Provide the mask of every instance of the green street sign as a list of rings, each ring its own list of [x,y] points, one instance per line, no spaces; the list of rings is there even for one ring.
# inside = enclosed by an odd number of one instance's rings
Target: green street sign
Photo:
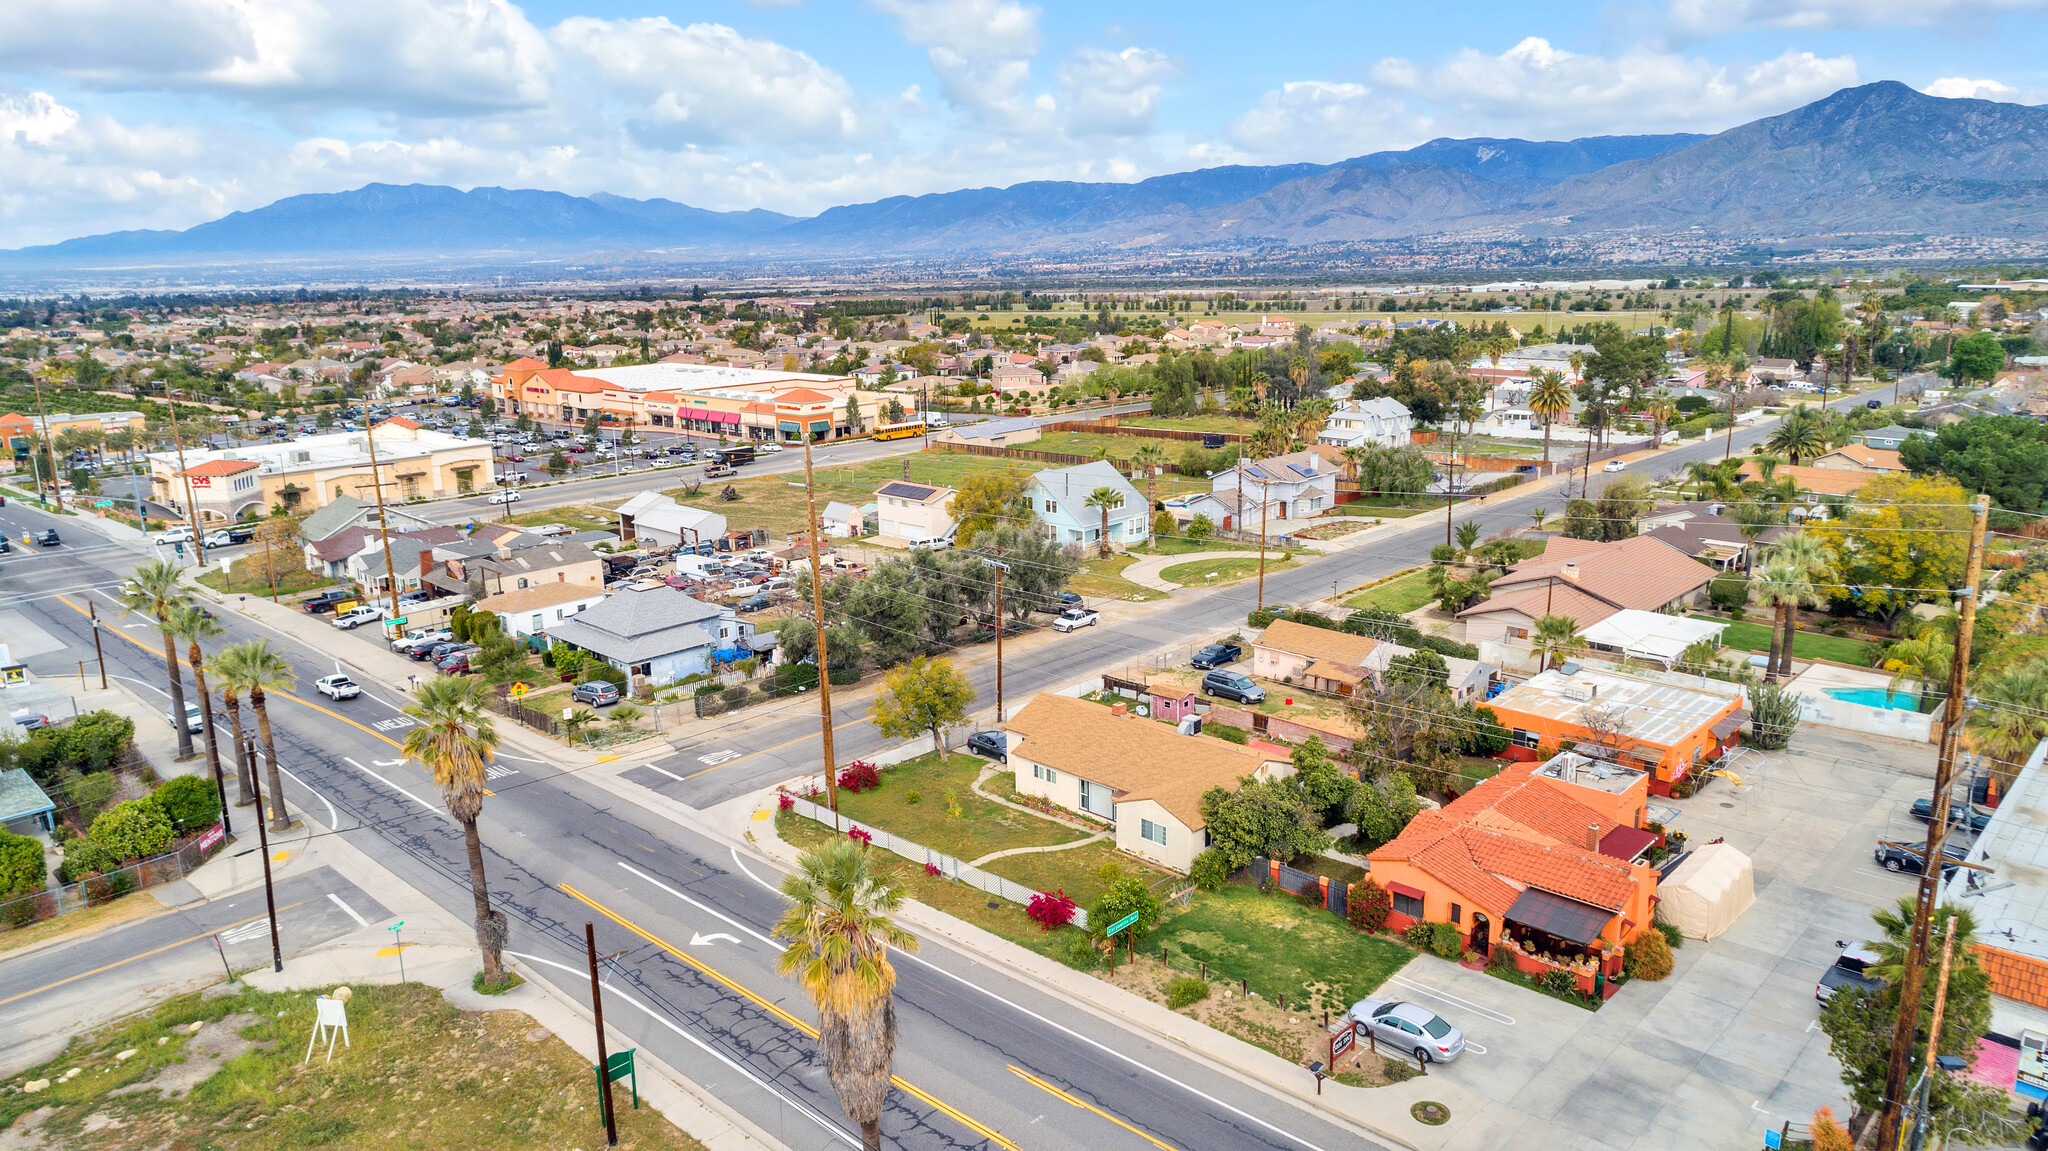
[[[398,617],[386,621],[388,626],[401,626],[407,623],[409,617]]]
[[[1112,936],[1135,924],[1140,917],[1140,913],[1133,912],[1114,923],[1106,931],[1106,935]]]
[[[636,1049],[630,1049],[625,1051],[609,1054],[606,1063],[606,1073],[600,1075],[600,1100],[604,1100],[604,1088],[610,1083],[625,1079],[630,1083],[633,1109],[637,1109],[637,1072],[634,1059]],[[597,1073],[597,1069],[593,1064],[592,1071]]]

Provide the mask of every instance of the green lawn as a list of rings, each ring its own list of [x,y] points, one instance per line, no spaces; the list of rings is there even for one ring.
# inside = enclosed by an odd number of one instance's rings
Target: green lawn
[[[994,851],[1071,842],[1083,838],[1083,833],[1064,824],[1002,807],[977,795],[970,786],[986,760],[958,752],[942,760],[929,754],[881,771],[882,787],[857,794],[841,791],[839,798],[840,813],[968,862]],[[950,814],[945,796],[950,792],[959,804],[959,815]],[[918,802],[909,802],[912,792],[919,796]]]
[[[1222,415],[1200,415],[1177,418],[1143,416],[1134,418],[1126,417],[1119,422],[1124,426],[1211,433],[1246,433],[1248,421]],[[1175,441],[1162,441],[1162,445],[1174,444]]]
[[[1418,569],[1411,573],[1371,587],[1345,600],[1343,605],[1355,610],[1376,609],[1402,613],[1413,611],[1434,601],[1436,597],[1430,590],[1426,576],[1426,569]]]
[[[1167,598],[1167,593],[1135,583],[1123,577],[1121,573],[1141,557],[1133,554],[1113,555],[1105,559],[1090,559],[1082,562],[1080,570],[1068,585],[1070,589],[1084,596],[1115,598],[1128,601],[1148,601]]]
[[[1168,920],[1145,941],[1148,951],[1165,945],[1176,956],[1207,963],[1212,977],[1249,980],[1251,990],[1268,997],[1283,995],[1290,1002],[1306,1002],[1312,990],[1325,989],[1324,999],[1349,1003],[1370,994],[1416,953],[1393,939],[1364,935],[1328,911],[1311,911],[1290,895],[1261,893],[1249,886],[1232,884],[1212,893],[1198,893],[1191,909]]]
[[[1192,560],[1167,567],[1160,573],[1161,579],[1191,587],[1211,587],[1257,576],[1260,570],[1260,560],[1255,556],[1248,558],[1235,557]],[[1279,553],[1267,556],[1264,566],[1265,573],[1270,576],[1291,566]]]
[[[1443,509],[1440,501],[1433,506],[1418,505],[1411,500],[1397,497],[1375,496],[1349,502],[1331,508],[1326,514],[1386,519],[1403,518]]]
[[[1004,857],[986,864],[985,870],[1042,891],[1061,890],[1084,909],[1101,897],[1115,878],[1134,877],[1149,885],[1156,885],[1169,878],[1168,873],[1151,867],[1117,851],[1112,840],[1103,840],[1065,851]],[[1164,887],[1155,886],[1155,890],[1164,892]]]
[[[1858,666],[1869,666],[1873,658],[1872,645],[1864,641],[1795,630],[1793,642],[1793,659],[1821,659]],[[1735,650],[1767,653],[1771,647],[1771,625],[1744,621],[1729,623],[1722,637],[1724,645]]]
[[[1147,547],[1137,549],[1140,554],[1157,555],[1173,555],[1225,551],[1256,551],[1255,547],[1227,540],[1195,539],[1174,536],[1170,537],[1155,537]],[[1281,549],[1267,548],[1269,555],[1281,554]]]
[[[227,594],[247,594],[270,595],[272,587],[260,553],[239,559],[225,576],[217,566],[195,578],[200,584]],[[332,586],[339,581],[290,564],[297,562],[296,556],[279,562],[275,589],[280,596]]]

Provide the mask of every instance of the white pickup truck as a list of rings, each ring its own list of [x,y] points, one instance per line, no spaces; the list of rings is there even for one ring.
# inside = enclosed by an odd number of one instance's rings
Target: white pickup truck
[[[371,605],[360,605],[338,616],[334,622],[334,626],[343,630],[351,630],[361,624],[383,619],[385,613],[382,607]]]
[[[316,690],[337,701],[352,698],[360,694],[361,688],[346,674],[335,674],[323,677],[316,682]]]

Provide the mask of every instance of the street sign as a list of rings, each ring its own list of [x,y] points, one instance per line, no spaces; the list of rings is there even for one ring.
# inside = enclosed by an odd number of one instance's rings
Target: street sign
[[[405,625],[408,621],[409,617],[402,616],[386,621],[389,626],[400,626]]]
[[[1119,920],[1106,929],[1106,935],[1112,936],[1131,926],[1136,923],[1140,916],[1139,912],[1133,912]]]
[[[1782,1135],[1780,1131],[1775,1129],[1767,1129],[1764,1134],[1766,1151],[1778,1151],[1783,1145]]]
[[[600,1077],[600,1094],[602,1099],[606,1085],[624,1079],[629,1080],[632,1097],[632,1107],[637,1110],[637,1073],[634,1057],[637,1049],[630,1049],[622,1052],[610,1053],[606,1061],[606,1073]],[[597,1072],[597,1068],[593,1064],[592,1071]]]
[[[509,696],[516,699],[522,697],[527,694],[530,689],[529,685],[524,683],[514,683],[508,691]]]

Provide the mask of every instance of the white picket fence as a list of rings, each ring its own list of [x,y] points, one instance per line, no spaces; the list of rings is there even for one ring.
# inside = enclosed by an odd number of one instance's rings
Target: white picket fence
[[[888,832],[841,815],[836,820],[841,834],[856,828],[873,837],[870,845],[885,849],[922,866],[935,866],[948,878],[1026,907],[1039,892],[1030,887],[981,870],[963,861]],[[793,794],[794,813],[831,827],[835,818],[830,809]],[[1085,931],[1088,925],[1086,910],[1076,907],[1072,922]]]

